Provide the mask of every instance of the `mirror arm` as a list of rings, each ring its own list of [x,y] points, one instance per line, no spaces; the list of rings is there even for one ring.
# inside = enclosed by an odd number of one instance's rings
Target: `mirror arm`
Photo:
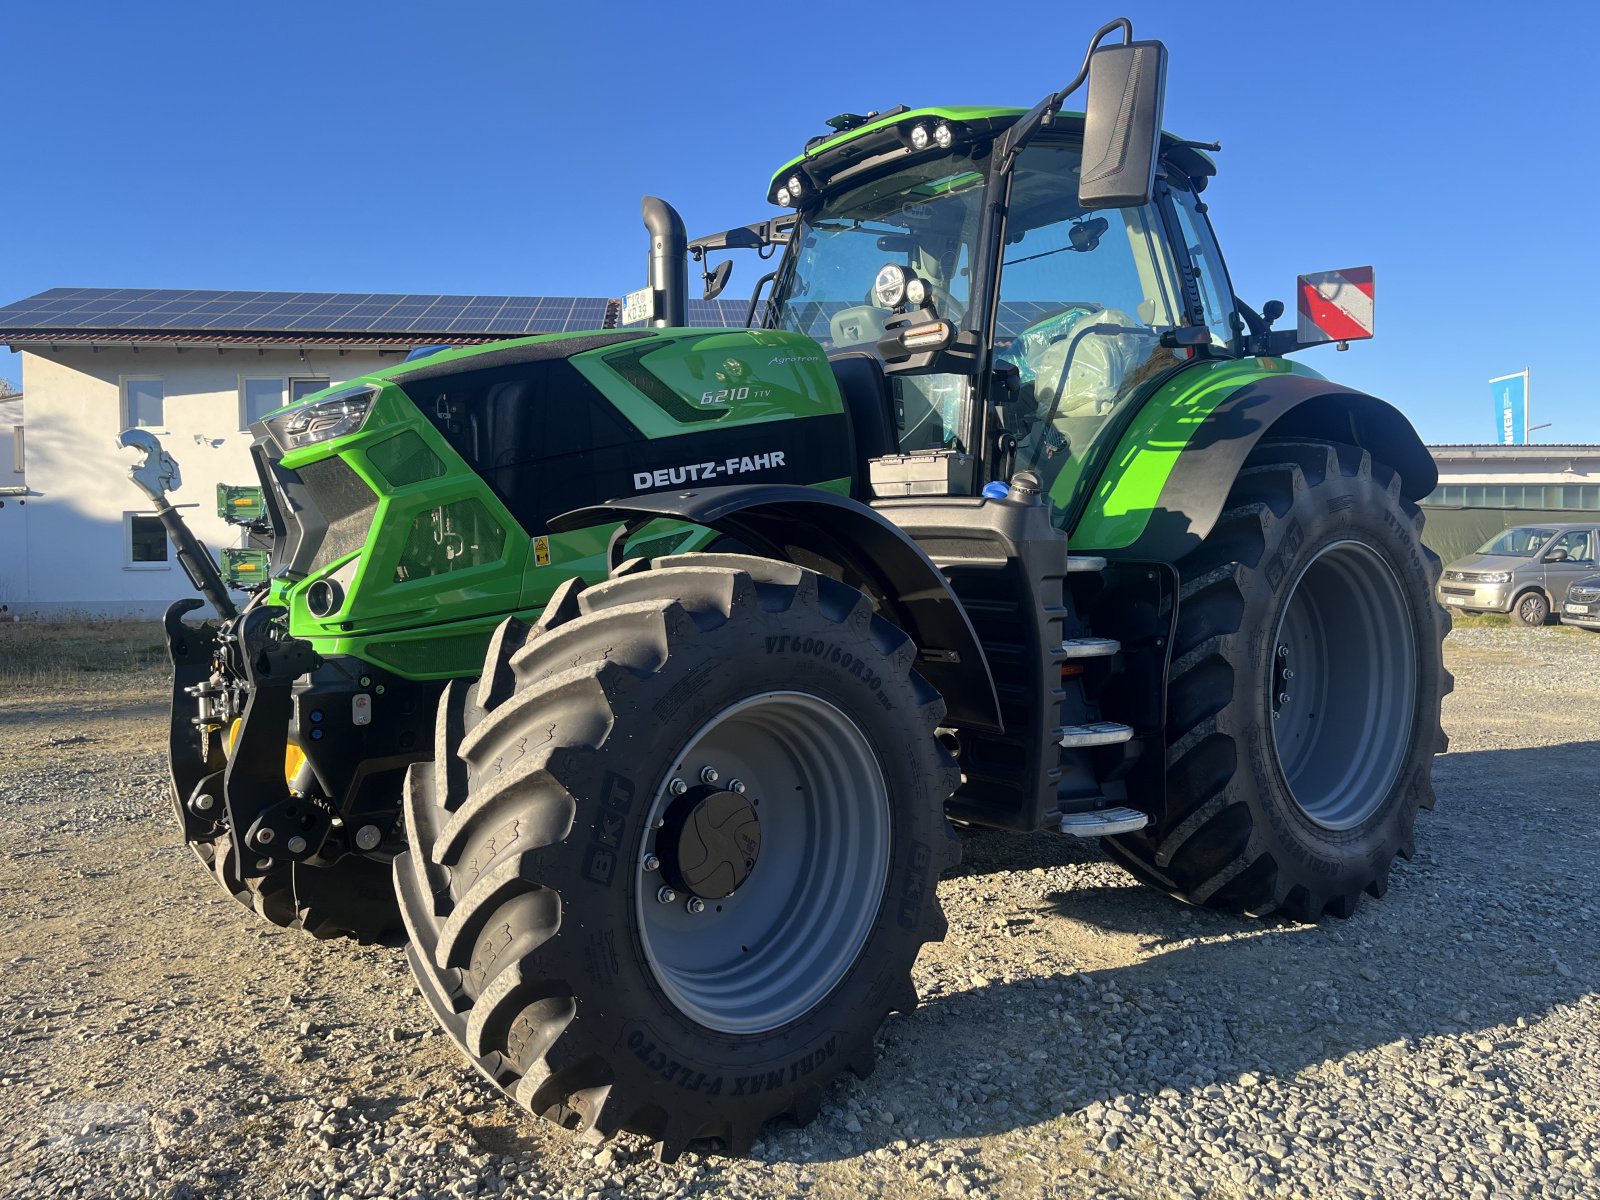
[[[1119,28],[1123,31],[1125,45],[1131,43],[1133,35],[1131,21],[1123,16],[1103,25],[1094,35],[1088,47],[1080,70],[1071,83],[1059,91],[1047,96],[1006,132],[1002,139],[999,158],[1002,172],[1009,172],[1016,156],[1038,130],[1050,123],[1056,112],[1069,96],[1078,90],[1088,78],[1091,58],[1102,40]]]

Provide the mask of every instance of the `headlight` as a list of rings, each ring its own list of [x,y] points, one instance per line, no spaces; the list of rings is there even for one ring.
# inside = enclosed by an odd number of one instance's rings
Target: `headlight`
[[[921,306],[928,297],[927,286],[920,278],[912,277],[905,286],[905,298],[909,304]]]
[[[875,279],[873,287],[874,295],[880,307],[892,309],[900,305],[905,297],[908,274],[904,267],[890,263],[881,268]]]
[[[790,206],[792,202],[792,194],[789,188],[785,186],[778,189],[776,196],[778,203],[783,206]]]
[[[948,150],[953,143],[953,134],[949,125],[941,121],[934,129],[934,141],[941,150]]]
[[[1483,583],[1498,584],[1510,582],[1512,576],[1510,572],[1490,572],[1477,575],[1477,581]]]
[[[909,137],[913,149],[920,151],[927,147],[930,140],[929,131],[925,125],[919,124],[911,129]]]
[[[797,197],[801,195],[804,190],[803,181],[797,174],[791,176],[787,182],[787,186],[792,196]]]
[[[268,420],[268,427],[284,452],[328,441],[356,432],[362,428],[378,395],[378,388],[363,386],[344,390],[322,399],[287,411]]]

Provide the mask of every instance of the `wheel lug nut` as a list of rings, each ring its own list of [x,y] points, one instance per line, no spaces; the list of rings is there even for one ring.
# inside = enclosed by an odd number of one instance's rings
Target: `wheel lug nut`
[[[642,861],[642,868],[647,872],[652,872],[658,870],[660,865],[659,858],[654,854],[646,854]]]
[[[746,786],[742,780],[738,778],[733,778],[730,782],[728,786],[731,791],[737,794],[743,794],[746,790]]]
[[[1287,692],[1281,692],[1277,697],[1279,705],[1281,706],[1289,703],[1291,698]]]
[[[704,900],[698,897],[691,897],[687,902],[686,907],[688,912],[692,914],[698,914],[703,912],[705,908]]]
[[[672,904],[676,899],[676,893],[670,886],[662,886],[657,893],[657,899],[659,903],[666,904]]]
[[[256,835],[255,840],[258,845],[265,846],[271,844],[275,836],[274,831],[270,828],[261,828]]]
[[[1287,645],[1279,645],[1276,652],[1278,657],[1283,658],[1287,658],[1289,654],[1289,650]]]
[[[1282,676],[1286,681],[1294,679],[1294,671],[1286,667],[1282,673]]]
[[[289,838],[285,845],[286,850],[293,855],[299,855],[305,852],[308,844],[305,838],[298,835]]]
[[[686,793],[688,789],[688,785],[682,779],[673,779],[668,787],[669,793],[674,796],[680,796]]]
[[[355,836],[357,847],[363,850],[371,850],[377,847],[381,841],[382,833],[376,825],[367,824],[360,827]]]
[[[214,797],[206,793],[202,793],[196,797],[193,803],[195,810],[202,812],[209,812],[215,805],[215,801]]]
[[[719,774],[714,767],[708,765],[701,770],[700,774],[700,778],[703,783],[710,784],[716,783],[719,778]]]

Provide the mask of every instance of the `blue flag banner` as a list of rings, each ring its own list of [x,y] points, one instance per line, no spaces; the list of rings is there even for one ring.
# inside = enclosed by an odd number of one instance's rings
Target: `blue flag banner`
[[[1490,384],[1495,403],[1495,414],[1497,426],[1496,441],[1502,444],[1521,444],[1526,440],[1527,374],[1523,372],[1493,379]]]

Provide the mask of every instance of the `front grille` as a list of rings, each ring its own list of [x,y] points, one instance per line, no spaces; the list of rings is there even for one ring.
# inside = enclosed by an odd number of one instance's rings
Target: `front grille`
[[[1449,587],[1441,587],[1441,592],[1451,595],[1464,596],[1471,596],[1475,594],[1474,589],[1469,588]]]
[[[335,457],[301,467],[297,472],[328,527],[308,568],[308,573],[317,571],[337,560],[361,549],[370,530],[378,497],[343,459]]]
[[[1600,589],[1572,587],[1568,592],[1568,599],[1580,603],[1592,603],[1600,601]]]

